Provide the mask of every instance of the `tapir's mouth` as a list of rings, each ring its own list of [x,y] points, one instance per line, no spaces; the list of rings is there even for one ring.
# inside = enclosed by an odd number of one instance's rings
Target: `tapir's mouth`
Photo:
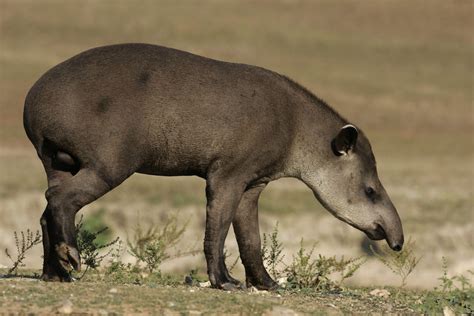
[[[372,240],[380,240],[388,238],[383,228],[380,224],[376,224],[374,229],[366,230],[364,231],[368,237]]]
[[[381,240],[385,239],[390,248],[395,251],[399,251],[402,249],[403,243],[403,236],[402,234],[401,240],[391,240],[394,238],[392,238],[387,234],[382,225],[378,224],[376,224],[374,229],[366,230],[364,231],[369,238],[373,240]]]

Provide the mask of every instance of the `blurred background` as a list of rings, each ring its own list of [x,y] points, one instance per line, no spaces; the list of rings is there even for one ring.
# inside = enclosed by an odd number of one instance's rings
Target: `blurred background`
[[[45,206],[46,181],[41,164],[24,132],[22,122],[23,101],[28,90],[39,77],[52,66],[84,50],[101,45],[128,42],[143,42],[163,45],[222,60],[258,65],[289,76],[312,91],[365,131],[371,140],[378,163],[380,177],[398,210],[403,222],[406,236],[416,241],[416,253],[423,258],[408,282],[409,287],[427,288],[437,284],[441,271],[441,257],[447,257],[452,274],[474,269],[473,169],[473,2],[469,1],[364,1],[343,0],[339,1],[217,1],[213,0],[197,1],[52,1],[0,0],[0,266],[9,264],[3,248],[15,249],[13,231],[40,229],[39,219]],[[160,225],[167,216],[174,214],[190,223],[179,247],[202,249],[205,215],[204,181],[194,177],[169,178],[134,175],[122,185],[80,212],[100,225],[110,226],[112,234],[127,238],[138,221],[145,225],[151,222]],[[320,206],[309,189],[295,179],[283,179],[269,184],[260,201],[261,232],[270,232],[277,221],[288,262],[297,250],[301,237],[307,246],[319,241],[315,252],[327,255],[359,256],[364,254],[362,233],[337,220]],[[350,282],[357,285],[398,284],[398,279],[376,260],[369,260]],[[164,272],[187,272],[194,267],[205,273],[205,258],[200,254],[166,262]],[[41,268],[42,247],[38,246],[29,255],[26,262],[31,268]],[[239,254],[231,232],[225,245],[233,258]],[[236,275],[243,279],[242,268],[238,265]]]

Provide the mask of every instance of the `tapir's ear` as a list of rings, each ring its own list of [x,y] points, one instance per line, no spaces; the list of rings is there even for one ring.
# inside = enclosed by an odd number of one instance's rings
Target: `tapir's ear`
[[[342,127],[338,134],[331,143],[333,151],[336,155],[346,155],[355,147],[357,140],[358,135],[358,131],[356,127],[349,124]]]

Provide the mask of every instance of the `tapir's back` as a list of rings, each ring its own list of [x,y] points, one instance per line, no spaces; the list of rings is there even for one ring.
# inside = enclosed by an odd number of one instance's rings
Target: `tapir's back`
[[[269,154],[282,155],[281,150],[289,147],[293,125],[293,111],[288,105],[287,92],[278,86],[282,79],[278,75],[258,67],[222,62],[163,47],[143,44],[126,44],[96,48],[78,55],[53,68],[42,77],[29,92],[25,105],[25,129],[39,151],[41,142],[46,138],[65,150],[83,158],[85,162],[100,158],[114,161],[117,157],[133,155],[142,172],[162,174],[202,174],[209,162],[217,158],[244,159],[263,146]]]

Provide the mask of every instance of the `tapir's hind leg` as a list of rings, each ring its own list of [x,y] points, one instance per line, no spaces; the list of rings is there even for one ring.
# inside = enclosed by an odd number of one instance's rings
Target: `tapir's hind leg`
[[[271,278],[263,265],[261,251],[261,244],[258,221],[258,200],[261,193],[265,186],[263,185],[248,189],[243,195],[233,221],[233,225],[237,240],[242,261],[245,268],[247,286],[254,286],[261,290],[275,289],[278,285]]]
[[[74,176],[68,175],[62,171],[54,170],[49,167],[46,168],[48,179],[49,187],[46,192],[47,206],[41,219],[41,224],[43,232],[43,241],[45,252],[42,279],[54,281],[69,281],[69,271],[71,266],[78,270],[80,269],[80,262],[79,253],[77,249],[75,225],[75,215],[78,210],[105,194],[128,177],[129,174],[116,175],[118,174],[99,172],[91,168],[84,168],[78,171]]]
[[[59,280],[65,280],[69,279],[68,273],[59,267],[55,267],[55,261],[51,259],[55,256],[53,256],[53,251],[49,235],[48,228],[48,221],[51,222],[50,213],[47,207],[41,216],[40,223],[42,231],[43,254],[44,260],[43,268],[43,272],[42,279]],[[61,182],[65,181],[73,176],[70,172],[63,171],[59,170],[54,170],[49,163],[44,165],[48,179],[48,187],[59,185]]]

